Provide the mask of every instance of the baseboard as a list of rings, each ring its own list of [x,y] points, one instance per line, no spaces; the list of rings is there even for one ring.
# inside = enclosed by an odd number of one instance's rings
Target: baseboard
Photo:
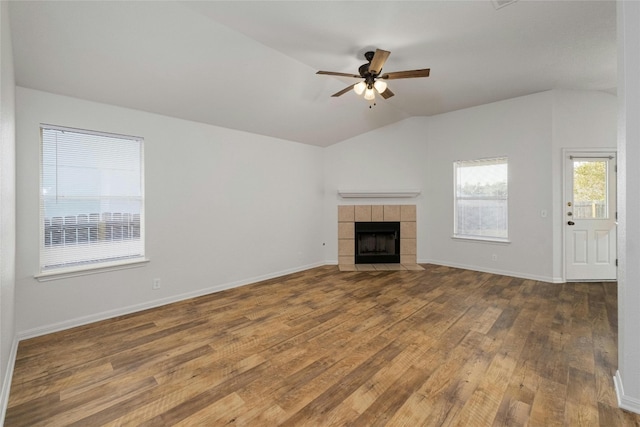
[[[623,383],[620,374],[619,370],[617,370],[615,375],[613,378],[617,399],[618,405],[620,408],[625,410],[640,414],[640,400],[629,396],[625,396],[624,391]]]
[[[437,260],[424,260],[418,260],[418,264],[433,264],[468,270],[470,270],[506,276],[552,283],[565,283],[564,279],[545,276],[532,275],[518,272],[474,266]]]
[[[36,337],[96,322],[161,306],[197,297],[222,291],[258,282],[275,278],[325,265],[325,262],[318,262],[281,271],[227,283],[221,284],[191,292],[180,294],[165,298],[146,302],[77,318],[53,324],[18,332],[17,335],[18,341]]]
[[[17,337],[14,337],[11,349],[9,358],[7,362],[6,370],[6,374],[0,392],[0,425],[4,425],[5,418],[7,409],[10,391],[16,358],[18,346],[19,341]]]

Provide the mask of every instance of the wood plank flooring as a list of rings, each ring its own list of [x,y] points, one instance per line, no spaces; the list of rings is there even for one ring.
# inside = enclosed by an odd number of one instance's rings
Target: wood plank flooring
[[[618,409],[612,380],[617,364],[617,299],[615,283],[552,284],[424,264],[424,271],[339,272],[337,266],[327,266],[20,342],[6,418],[5,426],[98,426],[102,425],[183,426],[247,425],[252,426],[640,426],[640,416]]]

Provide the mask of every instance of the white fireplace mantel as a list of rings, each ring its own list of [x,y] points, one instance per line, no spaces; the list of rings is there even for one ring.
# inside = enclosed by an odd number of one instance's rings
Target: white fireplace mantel
[[[422,192],[417,189],[406,189],[404,190],[384,190],[380,191],[372,190],[338,190],[338,194],[343,198],[409,198],[416,197]]]

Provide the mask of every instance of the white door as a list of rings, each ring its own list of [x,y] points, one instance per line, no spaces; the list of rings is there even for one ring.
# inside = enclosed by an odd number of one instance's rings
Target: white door
[[[563,214],[565,243],[565,280],[570,281],[582,281],[617,280],[616,219],[616,157],[614,152],[565,152],[565,173],[564,210]]]

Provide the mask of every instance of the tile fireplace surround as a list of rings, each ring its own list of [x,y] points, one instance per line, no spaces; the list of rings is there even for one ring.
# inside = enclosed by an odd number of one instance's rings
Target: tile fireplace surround
[[[416,205],[338,205],[338,266],[341,271],[355,271],[394,270],[423,270],[417,263],[417,239],[416,216]],[[400,264],[355,264],[355,222],[400,222]]]

